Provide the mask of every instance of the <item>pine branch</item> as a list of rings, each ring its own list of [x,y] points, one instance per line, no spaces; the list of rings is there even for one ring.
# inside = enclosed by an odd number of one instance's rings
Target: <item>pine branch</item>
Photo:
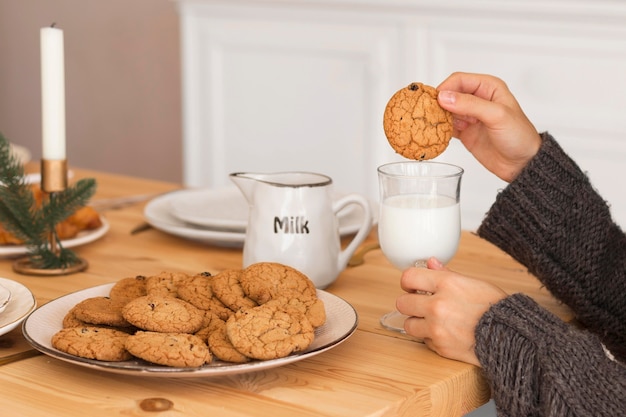
[[[57,224],[63,221],[72,214],[79,208],[86,205],[89,200],[95,192],[95,179],[83,179],[78,181],[75,185],[71,186],[60,192],[52,194],[50,198],[42,204],[41,209],[43,217],[48,224]]]
[[[0,220],[6,229],[20,239],[26,242],[37,240],[46,227],[36,219],[33,212],[34,202],[34,197],[31,189],[25,182],[24,168],[16,156],[11,153],[9,141],[0,133]]]
[[[42,246],[32,247],[29,252],[30,254],[30,260],[33,267],[40,269],[63,269],[78,263],[79,259],[73,251],[61,247],[58,254],[52,251],[49,246],[44,245]]]
[[[5,229],[23,241],[27,247],[31,263],[35,268],[48,269],[66,268],[79,262],[79,258],[71,250],[64,248],[56,233],[56,225],[63,221],[81,207],[86,205],[95,192],[96,184],[95,179],[84,179],[60,192],[52,193],[36,208],[35,199],[30,185],[26,184],[23,166],[15,156],[11,154],[9,143],[4,136],[0,133],[0,219]],[[54,239],[54,245],[57,251],[52,250],[50,239]]]
[[[8,186],[17,184],[24,181],[24,169],[17,156],[11,153],[10,144],[8,140],[0,132],[0,177],[2,180],[3,185]]]

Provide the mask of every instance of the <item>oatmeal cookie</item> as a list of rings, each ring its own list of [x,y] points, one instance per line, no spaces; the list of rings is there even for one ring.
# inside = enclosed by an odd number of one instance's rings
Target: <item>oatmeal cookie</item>
[[[258,305],[256,301],[245,294],[240,281],[242,271],[238,269],[222,271],[213,278],[212,285],[213,290],[217,298],[225,305],[233,311],[237,311],[241,309],[246,309],[254,307]]]
[[[323,302],[317,298],[317,291],[312,281],[304,274],[292,267],[280,263],[260,262],[249,266],[243,270],[240,279],[241,285],[245,293],[259,304],[263,304],[272,299],[283,298],[287,300],[286,302],[304,312],[311,323],[316,327],[320,326],[324,323],[326,318]]]
[[[305,314],[305,315],[313,327],[316,328],[321,326],[325,323],[326,319],[325,306],[322,300],[316,297],[314,298],[309,298],[301,299],[297,298],[286,298],[282,301],[285,305],[296,309]]]
[[[227,335],[226,326],[226,322],[221,322],[221,324],[216,325],[208,336],[207,342],[210,350],[215,357],[223,361],[235,363],[245,363],[251,360],[235,348]]]
[[[51,342],[53,347],[59,350],[69,354],[85,358],[107,361],[122,361],[131,359],[131,354],[125,349],[125,341],[129,336],[127,333],[113,329],[88,326],[74,327],[62,329],[53,335]]]
[[[149,295],[136,298],[127,303],[122,310],[123,315],[126,320],[133,325],[141,329],[150,331],[168,333],[194,333],[200,329],[204,322],[204,312],[183,300],[169,296]]]
[[[174,367],[199,367],[207,363],[211,362],[212,358],[211,354],[207,346],[201,338],[192,334],[182,333],[164,333],[145,331],[140,331],[126,338],[125,348],[133,355],[137,357],[156,364]]]
[[[202,338],[208,345],[208,338],[211,333],[220,326],[225,325],[225,320],[222,320],[219,316],[214,313],[209,311],[205,311],[205,317],[202,328],[196,332],[194,334]]]
[[[184,273],[164,271],[156,275],[147,277],[146,282],[146,290],[147,294],[152,295],[172,296],[176,297],[178,295],[177,290],[179,283],[188,278],[188,275]]]
[[[138,274],[137,276],[124,278],[116,282],[109,292],[109,297],[113,299],[124,299],[130,301],[130,300],[138,297],[147,295],[146,284],[146,277]]]
[[[84,327],[88,327],[107,328],[121,331],[128,334],[132,334],[138,329],[129,323],[124,326],[112,326],[104,324],[94,324],[85,322],[77,318],[75,314],[75,306],[64,316],[62,323],[62,328]]]
[[[243,270],[240,277],[240,282],[245,294],[259,304],[263,304],[275,298],[289,296],[293,295],[302,300],[317,298],[316,288],[310,279],[294,268],[283,264],[270,262],[261,262],[250,265]]]
[[[211,300],[213,297],[213,292],[211,288],[211,273],[206,272],[190,276],[189,276],[179,282],[177,287],[178,293],[178,297],[190,303],[196,307],[203,310],[209,310],[211,306]]]
[[[103,296],[98,296],[85,299],[77,304],[72,310],[76,319],[90,324],[105,325],[117,327],[129,327],[131,326],[123,316],[122,310],[126,303],[125,299],[114,299]]]
[[[277,299],[247,310],[239,311],[226,322],[226,332],[229,339],[237,351],[248,357],[263,360],[275,359],[287,356],[292,353],[305,350],[312,342],[314,338],[314,329],[304,314],[297,310],[284,305],[282,300]]]
[[[181,281],[178,285],[178,297],[189,302],[196,307],[202,310],[210,311],[218,315],[222,320],[226,320],[233,313],[215,294],[213,288],[213,283],[214,277],[208,272],[204,272],[190,277]]]
[[[384,112],[383,125],[385,134],[391,146],[396,152],[409,159],[422,160],[431,159],[442,153],[447,147],[452,136],[453,129],[452,114],[440,106],[437,100],[437,90],[433,87],[419,83],[412,83],[406,87],[396,92],[389,101]]]
[[[68,311],[64,317],[62,323],[62,327],[64,328],[79,327],[86,326],[90,326],[90,324],[83,321],[77,318],[75,314],[75,310],[76,306],[73,307],[73,308]]]

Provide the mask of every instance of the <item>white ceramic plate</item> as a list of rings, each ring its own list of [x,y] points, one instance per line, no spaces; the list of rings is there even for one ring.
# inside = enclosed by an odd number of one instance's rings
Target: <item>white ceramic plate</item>
[[[244,373],[281,366],[317,355],[336,346],[350,337],[356,329],[358,321],[357,313],[351,305],[337,296],[318,289],[318,295],[325,305],[327,319],[324,325],[316,329],[314,341],[306,351],[278,359],[237,364],[216,361],[198,368],[179,368],[152,364],[139,359],[120,362],[110,362],[86,359],[67,354],[52,347],[51,337],[62,328],[62,320],[69,310],[80,301],[90,297],[107,296],[113,284],[106,284],[69,294],[47,303],[30,314],[23,324],[23,334],[27,341],[36,349],[49,356],[84,367],[113,373],[137,375],[153,377],[206,377]]]
[[[179,191],[170,201],[171,213],[180,220],[191,224],[216,230],[221,230],[245,233],[249,211],[248,204],[238,187],[225,187],[217,189],[192,189]]]
[[[0,286],[0,313],[2,313],[6,308],[7,307],[12,295],[11,291],[7,288],[1,285]]]
[[[62,240],[62,243],[65,248],[72,248],[92,242],[100,238],[106,234],[110,227],[108,222],[102,215],[101,217],[102,225],[97,229],[82,231],[75,237],[67,240]],[[24,255],[28,253],[27,247],[22,245],[0,245],[0,258]]]
[[[9,332],[18,326],[36,307],[36,301],[32,293],[23,285],[15,281],[5,278],[0,278],[0,284],[11,292],[11,299],[5,310],[0,315],[0,335],[3,335]]]
[[[170,203],[172,196],[181,191],[178,191],[160,196],[148,202],[144,209],[144,216],[147,222],[155,228],[164,232],[187,239],[214,245],[228,247],[241,247],[245,238],[245,233],[214,230],[194,227],[178,219],[171,214]]]
[[[172,197],[170,201],[171,213],[180,220],[189,224],[215,230],[231,231],[245,233],[249,214],[249,205],[242,193],[237,187],[231,186],[214,189],[194,189],[182,190]],[[338,216],[341,234],[349,234],[358,231],[361,218],[352,204],[341,211]]]
[[[160,230],[180,237],[220,246],[239,247],[243,245],[248,214],[248,205],[241,193],[236,187],[226,187],[219,189],[190,189],[177,191],[160,196],[150,201],[144,209],[144,216],[149,224]],[[339,219],[339,231],[342,236],[355,233],[359,230],[361,219],[361,211],[351,206],[340,212]]]

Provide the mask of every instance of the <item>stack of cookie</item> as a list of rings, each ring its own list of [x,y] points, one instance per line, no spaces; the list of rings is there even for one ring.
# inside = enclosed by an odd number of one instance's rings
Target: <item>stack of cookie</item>
[[[281,358],[306,349],[313,341],[315,328],[324,324],[326,317],[323,302],[318,298],[314,284],[302,273],[286,265],[275,263],[257,263],[244,269],[228,270],[215,275],[203,273],[192,275],[167,271],[151,277],[139,276],[122,279],[113,286],[108,297],[95,297],[83,300],[69,311],[63,321],[63,328],[52,337],[52,345],[57,349],[76,356],[106,361],[124,361],[135,357],[157,364],[176,367],[200,367],[216,359],[234,363]]]

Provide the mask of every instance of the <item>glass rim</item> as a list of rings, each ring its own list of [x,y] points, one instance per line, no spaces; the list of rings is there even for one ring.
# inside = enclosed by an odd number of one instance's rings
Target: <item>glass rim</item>
[[[399,161],[387,163],[380,165],[377,169],[378,173],[391,177],[400,178],[404,177],[409,178],[413,178],[418,176],[405,173],[397,172],[391,172],[385,169],[395,166],[408,165],[414,166],[425,165],[430,165],[451,168],[452,172],[419,175],[420,178],[444,178],[461,176],[464,172],[463,168],[457,165],[449,163],[433,161],[415,160],[410,161]]]

